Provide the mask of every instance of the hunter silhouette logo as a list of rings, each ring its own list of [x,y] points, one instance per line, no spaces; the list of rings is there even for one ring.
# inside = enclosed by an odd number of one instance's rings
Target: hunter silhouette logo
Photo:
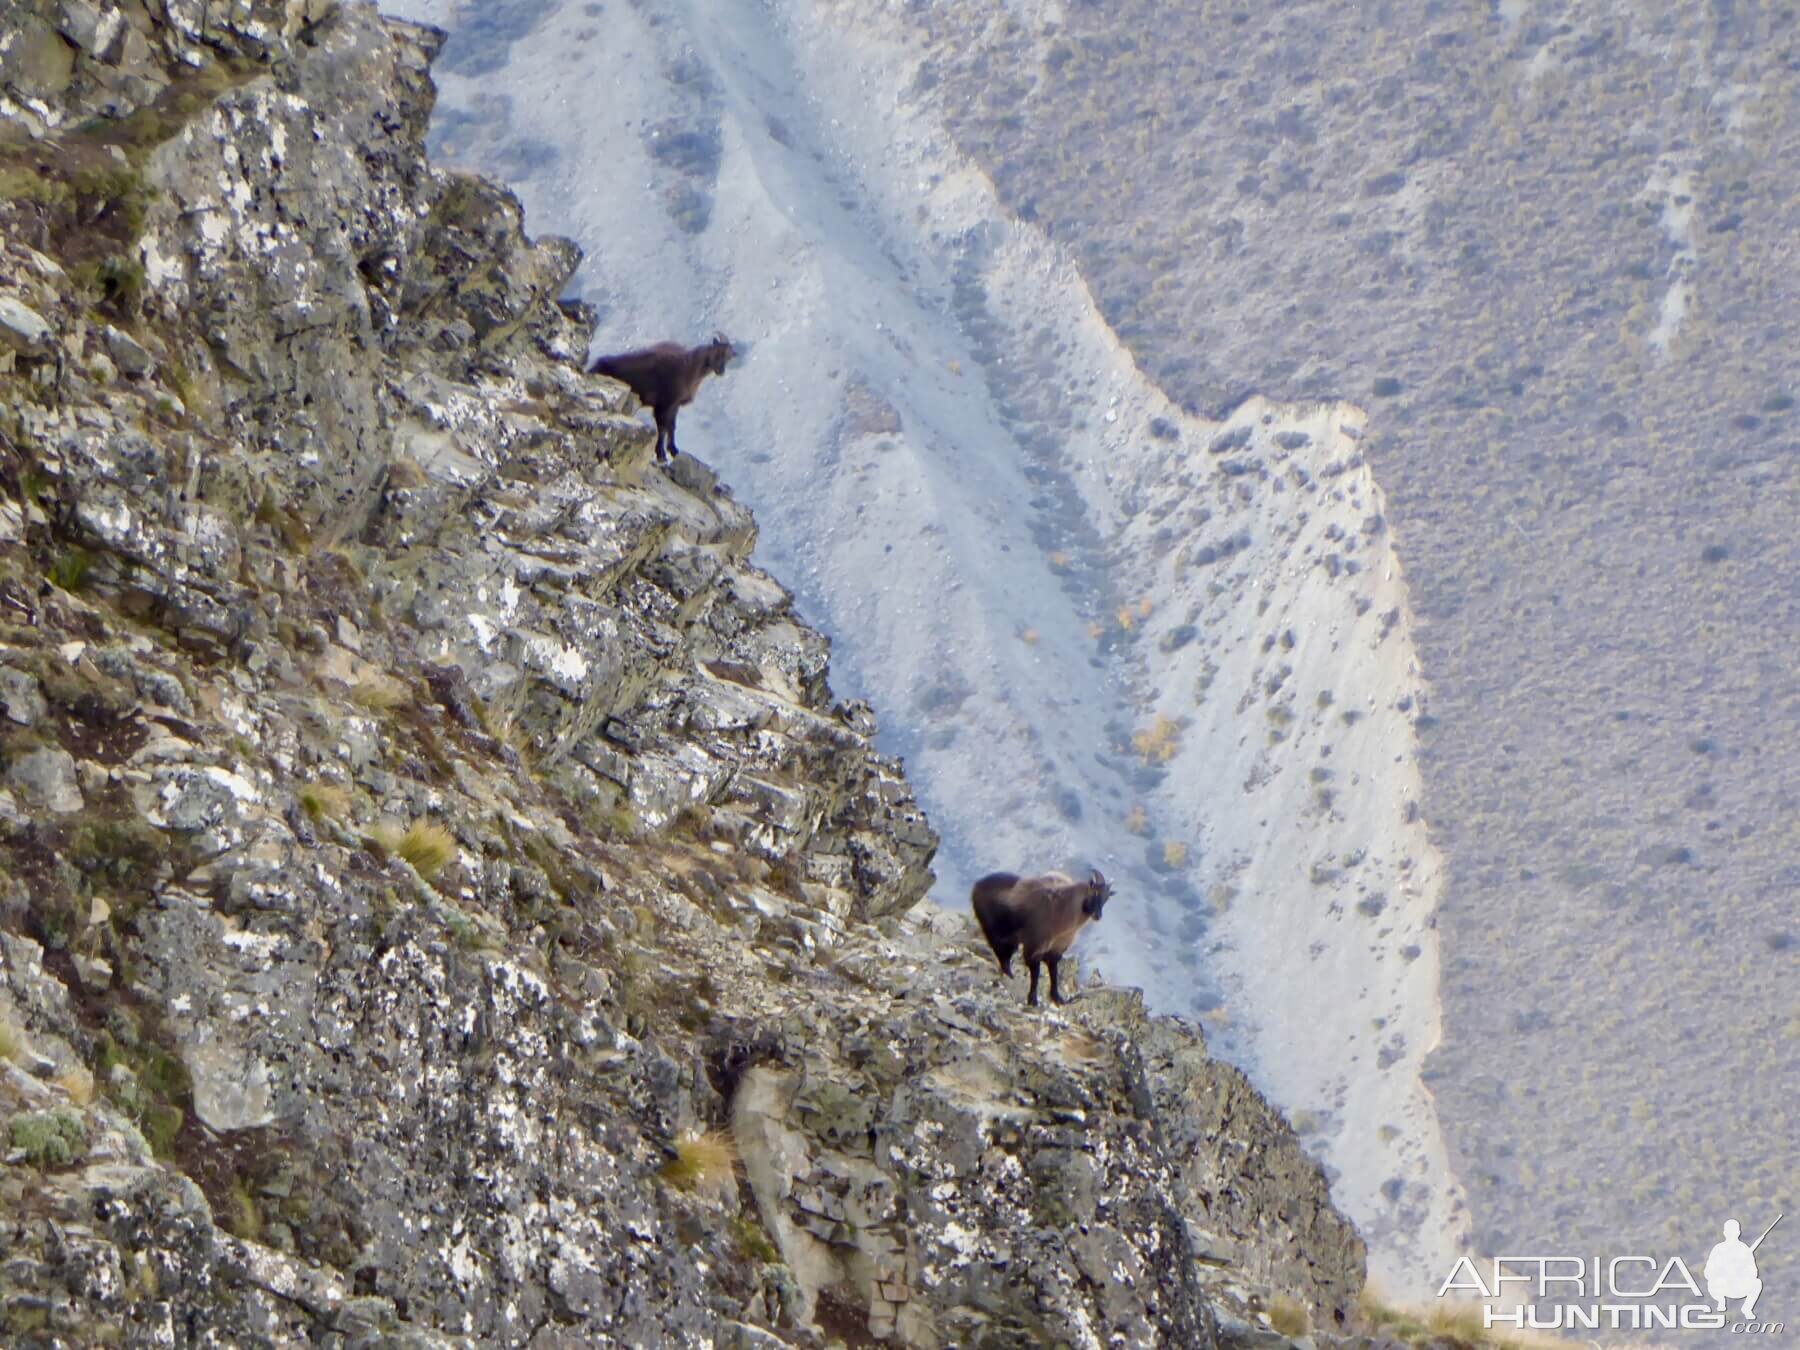
[[[1492,1258],[1488,1277],[1472,1257],[1461,1257],[1439,1288],[1439,1298],[1455,1292],[1482,1299],[1484,1327],[1509,1326],[1521,1330],[1723,1330],[1733,1333],[1782,1334],[1784,1323],[1757,1319],[1756,1306],[1763,1289],[1755,1254],[1783,1217],[1780,1213],[1751,1244],[1740,1240],[1741,1225],[1734,1219],[1722,1224],[1722,1240],[1712,1246],[1701,1273],[1705,1290],[1680,1255],[1666,1258],[1636,1253],[1609,1256],[1511,1255]],[[1729,1302],[1741,1303],[1741,1314],[1733,1318],[1726,1311]]]
[[[1722,1229],[1724,1239],[1711,1249],[1703,1271],[1708,1293],[1715,1301],[1719,1311],[1724,1312],[1727,1300],[1743,1299],[1742,1314],[1745,1319],[1753,1319],[1755,1305],[1763,1286],[1758,1274],[1754,1253],[1784,1215],[1779,1214],[1753,1243],[1746,1245],[1739,1238],[1740,1226],[1735,1219],[1726,1221]]]

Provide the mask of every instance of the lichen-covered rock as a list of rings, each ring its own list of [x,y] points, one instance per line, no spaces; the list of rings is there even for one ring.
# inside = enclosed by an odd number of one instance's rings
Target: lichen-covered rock
[[[581,373],[592,315],[557,299],[579,260],[568,243],[526,238],[517,202],[494,184],[433,171],[422,151],[437,33],[322,0],[23,3],[1,13],[0,163],[32,189],[0,202],[7,359],[0,376],[0,982],[0,1118],[27,1122],[0,1169],[0,1322],[10,1343],[434,1345],[811,1345],[866,1334],[914,1345],[1203,1344],[1279,1289],[1334,1326],[1360,1281],[1360,1248],[1281,1122],[1185,1028],[1152,1021],[1125,995],[1092,993],[1068,1015],[1025,1011],[954,919],[921,904],[936,840],[865,707],[833,699],[827,645],[751,558],[755,523],[711,472],[686,457],[662,471],[619,386]],[[742,1158],[696,1183],[676,1160],[710,1130]]]
[[[12,759],[7,766],[7,779],[27,803],[54,813],[63,814],[80,811],[84,803],[76,775],[76,762],[69,752],[59,747],[32,749]]]
[[[41,353],[48,348],[52,335],[50,325],[29,307],[10,297],[0,296],[0,340],[15,350],[33,354]]]
[[[27,672],[0,666],[0,710],[10,722],[29,728],[48,713],[48,706],[40,690],[38,681]]]
[[[729,1047],[756,1047],[733,1092],[733,1123],[758,1206],[809,1301],[849,1288],[869,1311],[871,1332],[912,1344],[1203,1344],[1211,1341],[1215,1305],[1231,1306],[1233,1281],[1250,1281],[1304,1299],[1328,1329],[1348,1326],[1362,1274],[1363,1244],[1330,1206],[1323,1181],[1281,1122],[1235,1071],[1207,1059],[1199,1034],[1175,1022],[1149,1018],[1135,993],[1091,990],[1064,1016],[1044,1017],[990,995],[992,974],[961,930],[946,953],[942,927],[910,918],[878,942],[840,946],[836,968],[873,988],[846,1036],[839,1005],[822,1006],[805,991],[780,997],[729,1032]]]

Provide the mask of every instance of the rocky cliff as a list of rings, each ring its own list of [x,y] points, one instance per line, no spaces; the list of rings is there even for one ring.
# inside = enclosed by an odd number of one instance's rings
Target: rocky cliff
[[[1181,1022],[1148,1018],[1131,992],[1090,988],[1066,1010],[1028,1011],[995,977],[966,920],[921,903],[936,842],[896,764],[872,750],[873,715],[830,694],[826,644],[751,559],[755,524],[710,472],[686,457],[664,474],[622,388],[580,373],[593,316],[558,298],[580,258],[572,244],[526,238],[515,199],[488,181],[433,171],[422,151],[436,33],[328,1],[29,0],[0,15],[0,1126],[0,1321],[10,1343],[237,1344],[1197,1345],[1274,1339],[1265,1310],[1282,1295],[1342,1332],[1362,1279],[1362,1248],[1283,1122]]]

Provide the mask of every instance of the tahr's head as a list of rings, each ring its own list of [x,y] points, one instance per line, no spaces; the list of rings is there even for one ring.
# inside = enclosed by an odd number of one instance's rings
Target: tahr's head
[[[727,363],[737,355],[731,343],[721,334],[716,333],[710,343],[703,349],[705,369],[712,374],[719,375],[724,373]]]
[[[1100,919],[1104,905],[1111,895],[1111,886],[1097,869],[1092,871],[1088,883],[1087,893],[1083,901],[1083,914],[1089,919],[1096,921]]]

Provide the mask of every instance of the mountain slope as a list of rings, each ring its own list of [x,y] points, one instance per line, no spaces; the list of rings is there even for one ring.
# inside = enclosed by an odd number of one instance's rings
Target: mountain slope
[[[0,19],[7,94],[0,157],[0,905],[0,1314],[9,1344],[804,1345],[887,1336],[908,1344],[1278,1344],[1265,1310],[1282,1293],[1334,1334],[1349,1325],[1363,1248],[1285,1123],[1183,1023],[1149,1017],[1133,993],[1091,988],[1068,1010],[1025,1010],[960,918],[920,904],[936,842],[895,762],[873,749],[870,710],[831,695],[826,644],[751,556],[755,524],[708,468],[688,457],[663,473],[619,386],[580,373],[593,313],[559,298],[580,257],[566,240],[526,238],[518,201],[489,181],[433,170],[422,151],[438,34],[348,4],[248,5],[224,17],[174,2],[158,11],[17,5]]]
[[[709,384],[683,432],[690,447],[714,446],[765,524],[764,549],[833,638],[845,678],[876,701],[946,842],[938,901],[962,909],[972,879],[996,867],[1101,866],[1120,896],[1082,950],[1109,979],[1143,986],[1152,1005],[1206,1019],[1215,1043],[1309,1128],[1308,1139],[1389,1276],[1420,1282],[1456,1248],[1463,1216],[1420,1067],[1437,1039],[1436,859],[1420,811],[1414,726],[1427,694],[1411,653],[1411,613],[1379,487],[1360,457],[1364,410],[1345,403],[1245,404],[1228,419],[1200,418],[1173,405],[1120,345],[1060,243],[1012,215],[947,134],[904,28],[810,5],[710,7],[659,0],[593,18],[581,7],[415,6],[452,29],[435,143],[450,160],[515,177],[531,211],[590,248],[576,288],[600,308],[603,349],[722,327],[748,349],[738,374]]]
[[[1705,1252],[1726,1213],[1754,1228],[1795,1205],[1791,1120],[1767,1091],[1795,1074],[1795,803],[1800,800],[1800,727],[1792,655],[1800,629],[1793,516],[1800,503],[1792,241],[1800,227],[1800,40],[1785,8],[1508,0],[1490,6],[1283,4],[922,6],[854,0],[831,8],[846,33],[894,24],[918,61],[917,97],[1016,210],[1063,241],[1136,359],[1184,407],[1217,413],[1251,391],[1274,400],[1353,398],[1370,413],[1363,453],[1385,492],[1418,612],[1418,660],[1434,694],[1421,730],[1424,813],[1443,858],[1443,1040],[1428,1069],[1481,1250]]]

